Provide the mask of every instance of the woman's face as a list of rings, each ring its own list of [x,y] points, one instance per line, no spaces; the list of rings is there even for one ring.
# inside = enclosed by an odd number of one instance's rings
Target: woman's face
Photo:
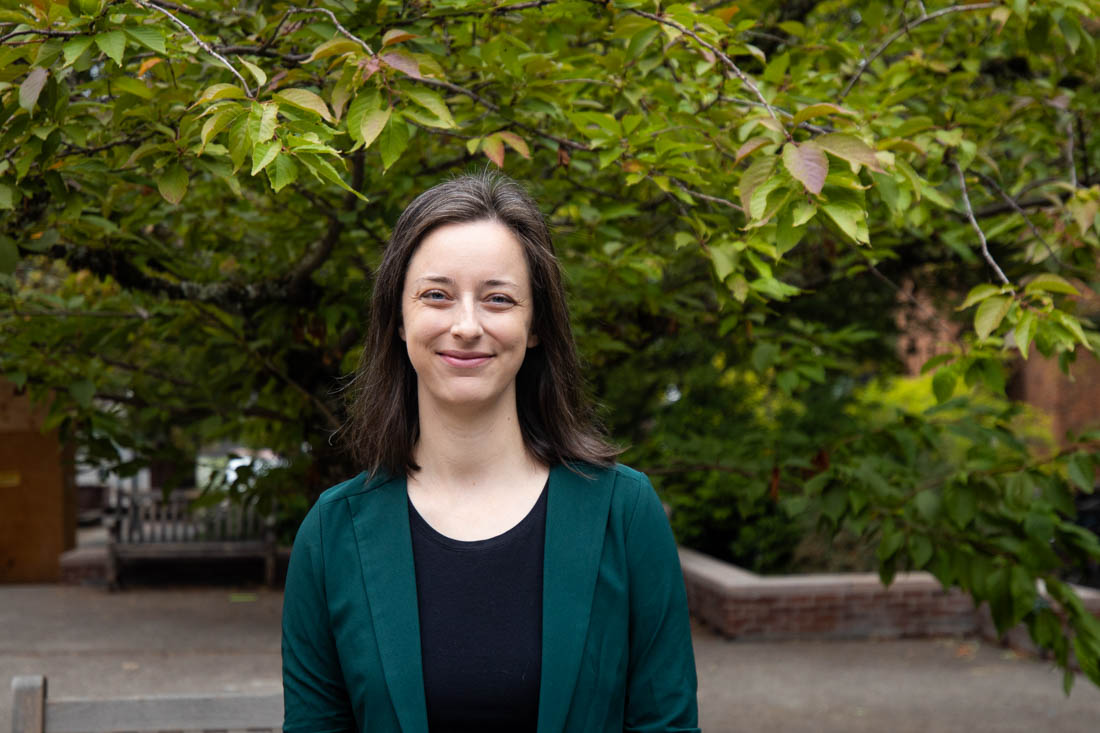
[[[417,375],[418,396],[422,410],[426,407],[449,410],[462,409],[488,410],[500,404],[515,403],[515,379],[527,350],[538,342],[532,331],[532,300],[529,275],[522,247],[507,227],[489,220],[444,225],[431,232],[416,249],[406,270],[402,297],[400,337],[406,342],[409,359]]]

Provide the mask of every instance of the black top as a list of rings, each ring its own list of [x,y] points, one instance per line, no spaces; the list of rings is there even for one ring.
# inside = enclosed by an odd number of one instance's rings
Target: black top
[[[475,541],[459,541],[438,533],[408,503],[417,589],[426,708],[431,733],[480,732],[535,733],[537,725],[541,659],[543,557],[547,495],[546,486],[533,508],[516,526],[496,537]]]

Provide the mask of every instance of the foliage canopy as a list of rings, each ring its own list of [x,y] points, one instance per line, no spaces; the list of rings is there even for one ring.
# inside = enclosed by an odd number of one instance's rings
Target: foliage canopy
[[[1075,522],[1074,495],[1094,490],[1096,433],[1069,437],[1054,447],[1031,440],[1019,406],[1004,398],[1007,363],[1036,351],[1068,363],[1100,346],[1086,291],[1096,290],[1100,224],[1096,0],[942,3],[839,0],[658,5],[644,0],[491,2],[485,0],[272,2],[37,0],[0,11],[0,373],[38,396],[53,395],[50,423],[76,438],[88,460],[119,464],[122,447],[136,457],[120,467],[191,457],[200,446],[224,439],[271,448],[288,462],[260,477],[239,473],[251,493],[301,512],[312,494],[357,470],[329,440],[344,422],[343,378],[358,360],[370,281],[390,225],[413,195],[456,171],[494,164],[527,183],[551,219],[571,285],[578,338],[613,436],[630,446],[626,459],[651,473],[676,508],[677,529],[690,541],[709,527],[742,527],[734,554],[767,547],[803,517],[874,540],[884,582],[899,569],[924,569],[988,603],[1000,630],[1022,621],[1067,671],[1073,653],[1087,677],[1100,685],[1100,626],[1064,581],[1070,569],[1100,559],[1100,540]],[[884,400],[874,381],[897,372],[894,316],[913,284],[973,320],[951,351],[927,364],[932,401]]]

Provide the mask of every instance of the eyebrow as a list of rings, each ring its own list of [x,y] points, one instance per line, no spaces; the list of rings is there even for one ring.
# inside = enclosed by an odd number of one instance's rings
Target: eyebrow
[[[453,278],[440,275],[430,275],[417,278],[417,282],[424,281],[446,285],[454,286],[455,282]],[[516,288],[520,287],[514,282],[509,280],[495,279],[489,279],[482,282],[482,286],[495,287],[501,287],[503,286]]]

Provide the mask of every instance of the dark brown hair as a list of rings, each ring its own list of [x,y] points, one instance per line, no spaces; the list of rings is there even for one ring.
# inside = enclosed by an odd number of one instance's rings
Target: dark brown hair
[[[419,469],[412,457],[419,430],[416,375],[398,331],[401,324],[401,297],[408,263],[424,238],[441,225],[490,220],[507,227],[521,244],[528,268],[533,302],[532,327],[539,343],[528,350],[516,378],[517,411],[523,440],[530,453],[548,465],[576,461],[609,466],[620,452],[604,439],[584,393],[579,361],[571,329],[561,274],[546,223],[536,203],[519,184],[501,174],[486,172],[459,177],[438,185],[419,195],[399,216],[375,277],[367,339],[353,383],[353,400],[346,438],[354,459],[372,474],[380,470],[396,476]]]

